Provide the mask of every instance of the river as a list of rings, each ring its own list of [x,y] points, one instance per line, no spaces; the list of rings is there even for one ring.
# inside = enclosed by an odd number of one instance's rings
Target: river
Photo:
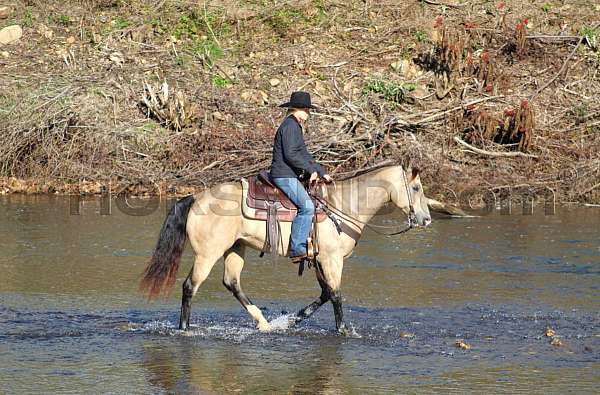
[[[337,336],[330,303],[297,327],[259,334],[243,309],[222,284],[222,264],[218,264],[193,300],[192,330],[184,334],[177,330],[182,282],[193,260],[188,246],[172,295],[150,304],[137,290],[140,275],[151,253],[166,211],[163,202],[151,215],[127,216],[114,205],[109,216],[96,199],[83,200],[77,216],[68,197],[11,195],[0,197],[0,394],[96,393],[119,394],[295,393],[352,394],[377,393],[597,393],[600,385],[600,208],[557,208],[555,215],[490,214],[472,218],[434,218],[433,225],[390,238],[367,231],[344,268],[343,287],[346,320],[351,324],[356,336]],[[311,269],[299,278],[293,265],[282,259],[275,263],[250,250],[242,277],[245,292],[264,312],[267,319],[276,322],[312,301],[320,293]],[[554,346],[544,332],[551,326],[562,346]],[[470,345],[470,350],[456,347],[457,340]]]

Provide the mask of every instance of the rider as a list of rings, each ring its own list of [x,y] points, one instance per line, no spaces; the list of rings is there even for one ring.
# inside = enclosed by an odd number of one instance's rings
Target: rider
[[[291,93],[290,101],[279,106],[288,108],[286,116],[275,135],[273,150],[273,156],[270,173],[273,181],[297,207],[297,214],[292,223],[289,255],[295,264],[307,258],[307,239],[309,235],[315,209],[314,204],[300,181],[305,179],[309,175],[309,184],[321,177],[328,183],[333,180],[314,159],[307,149],[304,141],[303,134],[311,110],[316,108],[311,104],[310,93],[300,91]]]

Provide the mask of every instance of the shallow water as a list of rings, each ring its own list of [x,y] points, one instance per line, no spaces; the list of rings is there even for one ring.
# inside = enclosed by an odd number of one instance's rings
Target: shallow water
[[[599,208],[557,209],[556,215],[488,215],[477,218],[451,219],[437,218],[431,227],[391,239],[367,232],[345,267],[343,287],[346,319],[356,332],[352,337],[339,337],[334,330],[333,312],[329,304],[297,327],[285,330],[285,315],[312,301],[319,293],[312,270],[299,279],[293,266],[284,260],[275,263],[250,251],[242,282],[247,294],[262,308],[268,320],[278,323],[280,329],[265,334],[256,332],[247,314],[221,284],[222,265],[217,265],[193,301],[192,330],[184,334],[177,330],[181,281],[189,269],[192,257],[188,248],[175,290],[170,297],[150,304],[137,291],[137,284],[165,215],[164,205],[149,216],[126,216],[114,206],[111,215],[101,215],[98,200],[85,201],[79,215],[70,215],[68,198],[8,196],[0,198],[0,393],[252,393],[266,392],[319,393],[597,393],[600,385],[600,214]],[[555,348],[544,334],[546,326],[554,328],[563,345]],[[470,351],[455,347],[455,341],[462,340],[472,347]]]

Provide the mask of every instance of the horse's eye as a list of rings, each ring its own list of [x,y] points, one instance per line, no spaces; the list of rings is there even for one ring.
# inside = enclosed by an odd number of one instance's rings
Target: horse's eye
[[[416,186],[413,186],[413,190],[416,192],[419,192],[420,188],[417,184]]]

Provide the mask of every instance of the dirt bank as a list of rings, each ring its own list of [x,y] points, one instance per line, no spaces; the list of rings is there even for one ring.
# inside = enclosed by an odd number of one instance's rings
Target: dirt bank
[[[288,99],[291,90],[309,90],[321,109],[312,119],[307,140],[312,151],[334,176],[390,158],[421,167],[428,195],[447,201],[457,200],[464,190],[488,189],[505,194],[508,187],[537,190],[551,188],[562,201],[598,202],[600,185],[600,53],[598,49],[598,7],[593,1],[521,2],[388,1],[208,1],[16,1],[0,1],[9,10],[0,12],[0,28],[19,25],[23,36],[14,43],[0,45],[0,127],[4,141],[0,149],[0,187],[4,193],[21,192],[36,193],[86,191],[96,194],[109,185],[149,194],[159,190],[178,193],[249,175],[269,166],[272,137],[283,113],[276,106]]]

